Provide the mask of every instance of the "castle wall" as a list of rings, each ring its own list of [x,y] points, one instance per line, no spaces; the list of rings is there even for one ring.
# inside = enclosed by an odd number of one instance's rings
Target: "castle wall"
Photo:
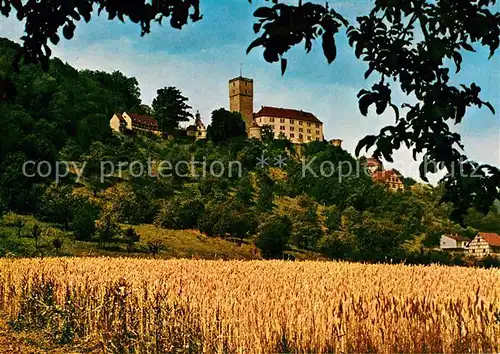
[[[262,116],[256,118],[256,123],[261,126],[268,125],[273,129],[276,138],[282,133],[284,133],[286,137],[294,143],[308,143],[314,141],[323,141],[324,137],[323,132],[323,124],[294,119]]]

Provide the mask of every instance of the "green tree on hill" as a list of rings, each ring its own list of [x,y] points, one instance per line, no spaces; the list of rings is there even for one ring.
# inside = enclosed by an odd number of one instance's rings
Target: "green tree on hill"
[[[153,100],[152,107],[154,115],[157,120],[162,131],[171,133],[172,132],[179,127],[179,123],[189,121],[193,116],[189,111],[192,107],[187,104],[188,99],[181,94],[180,90],[174,87],[165,87],[157,91],[157,97]]]
[[[278,258],[282,256],[284,250],[286,249],[286,245],[291,235],[292,227],[291,222],[287,216],[276,216],[274,215],[269,217],[260,224],[258,230],[256,245],[260,250],[264,258]]]
[[[239,136],[246,136],[246,130],[245,123],[240,113],[234,112],[230,112],[222,108],[212,112],[212,120],[207,129],[207,139],[212,141],[215,143],[222,143]]]
[[[76,240],[85,241],[90,241],[94,235],[96,230],[96,219],[98,219],[99,211],[98,209],[86,200],[79,200],[73,209],[73,217],[71,223],[71,228],[75,236]]]

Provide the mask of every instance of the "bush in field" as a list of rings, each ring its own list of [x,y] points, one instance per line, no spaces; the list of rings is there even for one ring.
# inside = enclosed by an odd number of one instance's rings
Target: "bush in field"
[[[78,203],[74,210],[73,217],[71,223],[71,228],[77,240],[85,241],[89,241],[93,236],[96,230],[96,220],[98,217],[99,212],[96,207],[87,201],[83,201]]]
[[[256,246],[258,247],[265,258],[276,258],[281,256],[291,235],[292,224],[287,216],[275,216],[273,215],[261,224],[258,229],[258,234],[256,242]]]
[[[121,231],[117,222],[116,217],[109,213],[105,213],[96,223],[96,226],[98,241],[101,246],[105,246],[106,243],[111,241],[115,236],[119,235]]]
[[[124,241],[126,242],[127,246],[127,250],[130,252],[133,248],[134,244],[140,240],[140,236],[133,227],[128,227],[125,231],[123,235]]]
[[[71,186],[67,185],[62,185],[54,183],[45,191],[40,200],[38,213],[43,220],[60,224],[64,226],[67,230],[73,214],[73,209],[75,202],[75,198],[72,193],[73,190]]]
[[[328,207],[325,213],[326,219],[325,225],[330,233],[338,230],[340,229],[341,219],[341,213],[336,205],[333,205]]]
[[[52,242],[53,247],[58,251],[61,249],[64,242],[62,238],[58,237],[57,237],[53,239]]]
[[[196,198],[189,198],[185,199],[180,197],[175,197],[163,203],[158,214],[155,219],[155,224],[159,227],[171,229],[190,229],[198,227],[199,220],[204,210],[204,206],[202,201]]]
[[[22,233],[22,231],[25,225],[25,221],[24,217],[21,216],[11,212],[8,213],[2,217],[2,224],[9,227],[12,227],[17,229],[17,234],[18,238],[20,238]]]
[[[148,250],[153,256],[155,259],[159,252],[166,249],[166,243],[164,239],[158,236],[156,236],[151,238],[146,242],[148,249]]]
[[[349,241],[342,232],[337,231],[322,237],[318,244],[318,251],[324,255],[330,258],[335,259],[344,259],[348,258],[350,253],[352,249]]]
[[[38,244],[40,237],[42,233],[42,231],[41,227],[37,224],[35,224],[32,229],[31,234],[32,238],[35,239],[35,246],[37,249],[39,244]]]

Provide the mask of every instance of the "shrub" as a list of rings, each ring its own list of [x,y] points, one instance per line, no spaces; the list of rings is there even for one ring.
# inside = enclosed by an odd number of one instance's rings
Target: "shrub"
[[[264,258],[274,258],[282,256],[284,250],[291,234],[291,223],[288,217],[284,216],[272,216],[259,226],[258,236],[256,241],[256,245],[260,250]]]
[[[196,198],[187,200],[180,197],[171,199],[164,203],[155,219],[155,225],[159,227],[173,229],[190,229],[198,227],[200,216],[203,214],[204,208],[202,201]]]
[[[160,237],[153,237],[147,241],[147,245],[149,252],[153,255],[154,259],[158,253],[162,250],[166,249],[166,244],[164,239]]]
[[[115,217],[108,213],[107,213],[99,219],[96,223],[97,234],[100,245],[104,245],[111,240],[121,232]]]
[[[96,225],[95,220],[97,219],[99,212],[96,207],[87,201],[79,203],[77,207],[75,208],[71,224],[71,227],[77,240],[86,241],[90,240],[94,234],[96,230]]]
[[[134,244],[140,240],[140,236],[133,227],[130,227],[126,229],[124,233],[124,240],[127,244],[127,250],[130,251],[133,249]]]
[[[67,230],[73,214],[73,208],[75,200],[74,196],[72,194],[72,186],[64,186],[54,183],[45,191],[40,200],[38,212],[42,219],[51,222],[57,223],[63,225]]]

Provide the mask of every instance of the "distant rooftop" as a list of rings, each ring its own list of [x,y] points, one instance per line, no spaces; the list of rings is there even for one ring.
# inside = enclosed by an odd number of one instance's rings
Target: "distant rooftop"
[[[253,79],[248,78],[241,76],[239,76],[229,80],[229,82],[238,81],[236,80],[241,80],[251,82],[253,82]]]
[[[479,234],[490,246],[499,247],[500,247],[500,235],[493,233],[479,232]]]
[[[312,113],[299,110],[291,109],[280,108],[267,106],[262,106],[261,110],[254,115],[255,118],[265,116],[269,117],[282,118],[286,118],[299,120],[322,124],[322,122]]]

